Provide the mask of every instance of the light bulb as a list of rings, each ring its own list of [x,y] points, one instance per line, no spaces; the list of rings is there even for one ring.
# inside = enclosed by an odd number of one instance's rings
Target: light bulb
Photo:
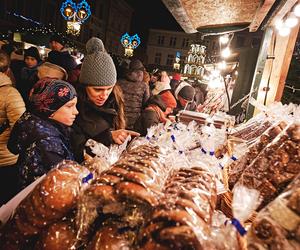
[[[225,58],[229,57],[231,53],[229,47],[225,48],[223,51],[222,49],[221,56]]]
[[[289,35],[291,30],[289,29],[291,28],[286,27],[282,27],[279,31],[279,35],[284,37]]]
[[[297,4],[294,9],[293,12],[297,17],[300,17],[300,4]]]
[[[223,62],[219,62],[218,65],[218,69],[223,70],[227,67],[225,66],[227,66],[225,61],[221,61]]]
[[[229,40],[229,36],[228,35],[224,35],[220,37],[220,43],[223,44],[227,44]]]
[[[295,27],[298,23],[298,19],[295,15],[291,13],[291,15],[290,13],[284,23],[287,27],[291,28]]]
[[[281,19],[279,19],[275,21],[275,27],[278,31],[279,30],[284,26],[283,20]]]

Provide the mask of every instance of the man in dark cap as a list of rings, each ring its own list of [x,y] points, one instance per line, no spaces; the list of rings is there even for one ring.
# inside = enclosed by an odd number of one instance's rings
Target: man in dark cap
[[[135,123],[141,114],[143,107],[145,107],[146,103],[150,97],[149,88],[146,83],[143,82],[144,67],[141,61],[137,59],[130,61],[129,67],[125,75],[124,79],[118,80],[118,84],[121,88],[123,92],[125,103],[124,101],[125,109],[125,113],[127,128],[131,130],[133,129]]]
[[[50,37],[50,42],[49,40],[50,48],[53,50],[48,53],[48,57],[47,61],[51,63],[55,64],[65,69],[70,77],[72,73],[72,71],[76,68],[77,64],[74,58],[70,55],[69,51],[64,48],[64,41],[62,37],[56,34],[55,34]]]

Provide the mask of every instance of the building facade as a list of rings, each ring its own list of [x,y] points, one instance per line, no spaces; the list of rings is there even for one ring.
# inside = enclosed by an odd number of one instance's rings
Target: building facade
[[[203,40],[200,33],[188,34],[183,32],[171,31],[156,29],[149,29],[149,36],[147,44],[147,64],[149,68],[153,68],[157,67],[164,70],[173,71],[173,65],[175,62],[176,53],[179,52],[181,56],[181,71],[189,52],[191,44],[199,44],[205,46],[207,55],[205,63],[213,63],[220,60],[220,49],[219,36],[204,36]],[[236,56],[240,50],[246,47],[253,48],[259,47],[262,35],[260,32],[250,33],[247,31],[243,31],[235,34],[230,43],[230,47],[232,54]]]
[[[190,48],[190,44],[197,39],[197,34],[187,34],[183,32],[170,31],[157,29],[150,29],[148,38],[147,47],[147,64],[149,68],[153,68],[157,67],[164,70],[171,71],[173,70],[173,65],[175,61],[176,53],[180,52],[181,63],[184,61]]]

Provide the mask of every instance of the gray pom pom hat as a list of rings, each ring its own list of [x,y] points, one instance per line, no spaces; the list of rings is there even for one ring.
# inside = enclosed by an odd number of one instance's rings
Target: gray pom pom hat
[[[93,37],[87,42],[86,46],[87,54],[84,58],[79,79],[79,82],[87,86],[113,86],[117,81],[117,75],[116,68],[110,55],[106,51],[104,47],[103,43],[99,38]]]

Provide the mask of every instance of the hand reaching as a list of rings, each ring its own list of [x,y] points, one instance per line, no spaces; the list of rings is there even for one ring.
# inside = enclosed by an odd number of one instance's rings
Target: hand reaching
[[[134,136],[140,136],[140,134],[134,131],[127,130],[123,129],[118,129],[120,130],[111,131],[112,135],[112,138],[115,143],[120,145],[120,144],[124,143],[126,139],[129,135]]]

